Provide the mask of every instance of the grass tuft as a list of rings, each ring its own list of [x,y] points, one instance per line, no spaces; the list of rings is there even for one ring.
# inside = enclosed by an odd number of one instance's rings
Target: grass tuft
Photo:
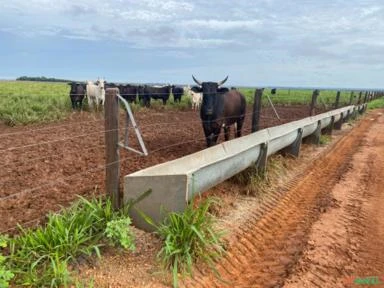
[[[247,195],[256,196],[260,196],[266,193],[270,188],[277,176],[286,173],[288,166],[288,160],[281,155],[279,153],[268,158],[267,165],[266,169],[261,170],[254,166],[250,167],[238,174],[233,177],[229,180],[245,188],[242,191]]]
[[[321,135],[320,138],[320,143],[318,144],[322,145],[326,145],[330,143],[331,141],[332,140],[330,135]]]
[[[376,99],[368,103],[368,109],[377,109],[384,108],[384,97],[382,97],[377,99]]]
[[[182,213],[170,213],[163,223],[157,227],[157,233],[163,240],[164,245],[158,254],[158,258],[164,268],[172,273],[173,279],[173,286],[178,287],[178,276],[192,275],[192,267],[198,260],[209,265],[215,272],[214,265],[214,261],[224,253],[223,243],[222,241],[223,231],[219,231],[214,228],[215,218],[209,212],[209,208],[214,201],[211,199],[206,199],[200,203],[198,207],[194,207],[192,203],[187,206],[186,210]]]
[[[115,242],[124,243],[123,248],[132,248],[133,237],[129,238],[132,243],[127,243],[126,235],[131,235],[129,230],[130,218],[121,213],[114,211],[110,200],[105,201],[101,198],[90,200],[81,197],[73,206],[59,214],[49,214],[46,226],[35,229],[24,229],[19,226],[20,234],[9,240],[10,245],[8,253],[7,266],[15,275],[14,284],[32,287],[68,287],[73,284],[78,285],[72,279],[71,267],[77,263],[77,259],[95,254],[100,257],[100,249],[103,245],[103,238],[106,234]],[[116,227],[117,222],[120,234],[110,233],[111,227]]]

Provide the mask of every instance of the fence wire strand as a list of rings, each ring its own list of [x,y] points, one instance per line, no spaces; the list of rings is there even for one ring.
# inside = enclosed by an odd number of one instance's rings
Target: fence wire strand
[[[104,119],[98,119],[100,120],[83,121],[72,123],[47,127],[32,129],[24,131],[13,132],[9,133],[2,133],[0,134],[0,138],[2,137],[6,137],[16,135],[28,133],[34,133],[34,132],[46,130],[67,127],[75,125],[88,124],[104,121]]]
[[[21,195],[31,193],[45,187],[49,187],[58,184],[66,186],[71,185],[64,182],[72,179],[76,179],[75,177],[104,170],[110,166],[118,163],[120,164],[133,158],[129,156],[114,162],[103,165],[99,165],[95,168],[93,168],[61,178],[57,180],[51,180],[44,183],[44,184],[2,197],[0,197],[0,201],[4,201]],[[116,129],[107,130],[84,134],[48,141],[20,146],[12,147],[0,150],[1,153],[28,148],[40,145],[49,144],[64,141],[69,141],[73,139],[93,135],[125,129],[124,127]],[[49,127],[46,127],[24,131],[0,134],[0,138],[2,137],[11,136],[24,133],[32,133],[44,130],[53,129],[86,123],[91,123],[104,121],[104,119],[98,119],[100,120],[89,121],[85,121]],[[181,146],[196,142],[204,141],[207,137],[197,137],[193,134],[193,139],[172,144],[149,151],[151,156],[152,155],[176,146]],[[155,123],[143,125],[139,125],[140,130],[141,129],[165,125],[180,125],[180,122],[184,124],[189,123],[201,123],[203,122],[199,119],[191,121],[167,122],[159,123]],[[277,119],[277,117],[270,117],[261,115],[261,119],[272,119],[281,122],[294,119],[294,117]],[[32,159],[28,159],[29,162],[36,161],[50,157],[56,157],[59,155],[49,155]],[[46,215],[42,216],[42,217],[22,223],[22,225],[28,225],[31,223],[37,222],[46,217]],[[242,131],[243,135],[252,131],[250,128],[243,128]],[[105,146],[100,144],[89,148],[87,150],[94,149],[100,145]],[[17,229],[16,227],[5,230],[5,232]],[[252,112],[248,113],[244,113],[244,117],[252,114]],[[231,117],[224,117],[220,120],[224,120]],[[311,96],[302,96],[306,99]],[[215,135],[224,134],[223,132]],[[270,97],[273,101],[273,96]],[[270,107],[270,104],[265,105]],[[167,132],[168,136],[169,132]]]

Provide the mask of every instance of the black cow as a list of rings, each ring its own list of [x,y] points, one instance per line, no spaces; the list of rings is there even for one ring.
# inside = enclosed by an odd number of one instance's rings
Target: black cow
[[[119,90],[120,95],[127,101],[131,103],[131,102],[135,102],[136,103],[137,94],[138,90],[138,86],[133,85],[129,84],[121,84],[109,83],[105,83],[105,89],[110,88],[118,88]]]
[[[156,99],[160,99],[162,100],[164,105],[165,105],[170,96],[171,90],[172,87],[170,85],[158,87],[146,85],[139,87],[139,99],[141,103],[147,107],[149,107],[151,98]]]
[[[228,90],[228,88],[221,88],[220,86],[224,84],[228,78],[228,75],[223,81],[217,82],[200,82],[192,75],[193,80],[200,86],[199,92],[203,92],[203,97],[200,115],[206,139],[207,145],[209,147],[216,144],[222,126],[224,127],[225,141],[229,140],[229,129],[232,124],[236,123],[236,137],[240,137],[246,110],[246,103],[244,95],[236,90]]]
[[[86,84],[82,83],[74,82],[72,82],[67,84],[71,86],[71,88],[69,94],[71,101],[73,111],[74,110],[77,108],[82,109],[82,102],[85,96],[86,92]]]
[[[179,103],[181,102],[181,98],[184,93],[184,89],[181,87],[176,86],[172,85],[172,93],[174,98],[174,102],[179,102]]]
[[[119,87],[120,94],[123,98],[129,102],[133,102],[136,103],[137,94],[138,90],[138,86],[133,85],[129,84],[125,84],[127,85],[119,85],[118,89]]]
[[[271,95],[275,95],[277,91],[277,90],[278,89],[274,88],[272,89],[271,90]]]

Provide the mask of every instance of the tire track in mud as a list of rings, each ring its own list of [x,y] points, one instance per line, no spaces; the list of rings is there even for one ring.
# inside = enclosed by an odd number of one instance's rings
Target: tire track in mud
[[[384,286],[383,272],[384,268],[384,248],[382,244],[384,237],[384,194],[382,188],[384,184],[384,135],[381,134],[384,117],[377,112],[371,112],[380,115],[366,133],[361,145],[350,163],[351,168],[330,193],[337,203],[337,207],[332,208],[327,213],[322,215],[311,229],[309,244],[293,275],[286,282],[285,288],[299,288],[313,287],[320,284],[319,277],[327,280],[320,287],[350,287],[360,283],[358,279],[369,279],[366,277],[377,277],[375,284],[382,282],[380,287]],[[318,275],[312,275],[314,270],[319,270]],[[371,121],[370,114],[369,119],[365,121]]]
[[[215,277],[213,273],[202,269],[194,273],[194,277],[183,282],[181,287],[281,287],[292,272],[295,266],[302,255],[307,243],[309,231],[322,212],[326,211],[330,207],[336,205],[332,199],[330,192],[350,167],[349,163],[356,150],[363,140],[364,134],[372,123],[364,119],[355,128],[337,142],[328,153],[324,153],[299,175],[287,185],[286,189],[268,197],[261,208],[255,209],[249,216],[248,221],[236,229],[234,233],[236,240],[232,241],[226,257],[219,262],[216,267],[221,276],[221,280]],[[319,266],[312,272],[317,280],[312,283],[312,287],[322,287],[327,283],[327,279],[323,277],[326,268]]]
[[[380,126],[375,124],[373,131],[367,139],[367,144],[365,149],[369,152],[369,157],[367,161],[367,168],[364,175],[366,179],[363,191],[363,195],[366,200],[362,204],[361,209],[367,221],[361,226],[361,232],[362,238],[358,256],[357,266],[352,277],[362,277],[375,276],[379,277],[381,283],[380,287],[384,287],[384,248],[383,244],[384,238],[384,174],[384,138],[383,134],[384,116],[379,117]]]

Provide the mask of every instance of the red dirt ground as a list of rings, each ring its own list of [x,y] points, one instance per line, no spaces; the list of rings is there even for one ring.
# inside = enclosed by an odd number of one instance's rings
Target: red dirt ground
[[[102,115],[97,115],[86,112],[79,113],[75,112],[67,119],[58,123],[33,125],[18,127],[8,127],[0,124],[0,164],[2,168],[0,172],[0,220],[0,232],[12,233],[17,222],[27,226],[38,224],[49,211],[56,211],[72,202],[79,195],[102,194],[104,189],[104,168],[105,164],[104,129],[104,121]],[[180,111],[161,108],[154,109],[143,109],[135,113],[135,118],[141,130],[147,148],[150,154],[148,157],[143,157],[121,149],[121,175],[125,175],[140,169],[171,160],[200,150],[205,148],[205,141],[198,113],[190,110]],[[277,119],[270,107],[262,111],[261,128],[268,127],[306,117],[309,111],[308,106],[276,107],[281,119]],[[251,127],[251,107],[248,107],[243,134],[249,134]],[[132,131],[130,130],[130,142],[134,147],[138,147]],[[121,135],[125,119],[122,114],[120,125]],[[219,140],[223,142],[223,134],[221,134]]]
[[[261,207],[253,206],[244,217],[243,221],[237,221],[237,225],[234,229],[226,257],[219,262],[216,267],[222,278],[218,279],[210,272],[202,270],[196,272],[193,278],[186,281],[180,287],[309,287],[354,287],[363,286],[357,282],[370,277],[376,282],[369,286],[384,287],[384,248],[383,244],[384,234],[384,190],[384,136],[383,132],[384,116],[382,112],[375,111],[371,113],[343,138],[339,139],[331,149],[310,163],[299,175],[286,185],[286,189],[281,189],[269,195]]]
[[[216,267],[221,276],[220,280],[213,275],[212,271],[200,263],[195,266],[193,277],[182,280],[179,287],[262,287],[268,288],[285,287],[289,288],[334,287],[384,287],[384,189],[384,110],[376,111],[370,112],[359,121],[352,124],[344,124],[341,131],[334,131],[329,144],[320,147],[303,143],[300,156],[296,159],[286,158],[276,155],[269,158],[269,168],[268,173],[273,175],[269,186],[255,196],[247,196],[243,195],[245,187],[230,181],[226,181],[210,190],[208,194],[219,196],[222,204],[218,219],[218,227],[226,229],[226,256],[218,261]],[[155,259],[161,243],[153,234],[132,228],[136,236],[136,252],[116,250],[103,251],[103,258],[90,265],[81,265],[79,275],[83,279],[94,279],[95,287],[118,288],[149,287],[156,288],[171,287],[171,279],[158,274],[160,269]],[[375,281],[375,285],[362,285],[357,283],[369,277]]]

